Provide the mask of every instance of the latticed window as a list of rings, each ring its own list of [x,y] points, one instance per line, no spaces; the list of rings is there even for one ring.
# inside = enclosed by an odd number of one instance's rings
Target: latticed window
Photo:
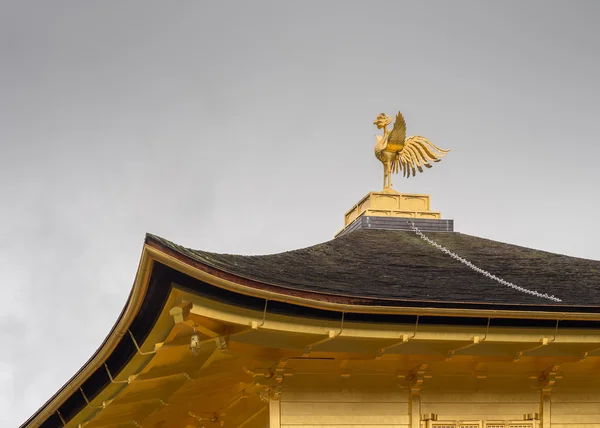
[[[485,422],[485,425],[484,423],[485,428],[535,428],[535,424],[532,422],[509,422],[511,421],[505,422],[499,422],[493,421],[495,422]]]
[[[454,422],[450,421],[435,421],[431,423],[431,428],[482,428],[481,421],[458,421]],[[500,428],[506,428],[505,426]]]
[[[481,421],[430,421],[430,427],[433,428],[538,428],[534,421],[530,422],[514,421],[487,421],[483,420]]]
[[[535,428],[534,422],[513,422],[509,421],[503,422],[499,422],[495,421],[491,422],[484,421],[485,428]]]

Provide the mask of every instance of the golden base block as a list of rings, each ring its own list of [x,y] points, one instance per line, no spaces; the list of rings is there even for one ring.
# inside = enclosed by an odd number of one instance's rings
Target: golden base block
[[[400,193],[391,189],[387,189],[379,192],[371,192],[364,197],[353,207],[345,215],[345,220],[344,227],[348,226],[357,218],[361,216],[370,216],[393,217],[416,218],[441,219],[441,212],[430,212],[430,196],[422,194],[414,194]]]

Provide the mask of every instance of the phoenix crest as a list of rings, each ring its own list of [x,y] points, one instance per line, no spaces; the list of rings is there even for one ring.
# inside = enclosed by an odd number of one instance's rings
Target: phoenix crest
[[[390,133],[388,127],[391,123],[392,119],[384,113],[379,114],[373,123],[379,129],[383,129],[383,135],[376,135],[375,156],[384,164],[384,190],[392,187],[391,174],[402,172],[404,177],[414,176],[417,170],[422,173],[423,167],[432,168],[431,162],[439,162],[443,156],[447,154],[450,150],[441,149],[422,136],[411,136],[406,139],[406,122],[400,111],[398,112],[393,128]]]

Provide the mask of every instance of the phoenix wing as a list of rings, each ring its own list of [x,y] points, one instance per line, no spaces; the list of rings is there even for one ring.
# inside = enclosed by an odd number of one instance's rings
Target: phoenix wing
[[[405,140],[403,149],[399,151],[395,160],[392,166],[393,172],[399,172],[401,169],[404,177],[414,176],[417,170],[420,172],[424,171],[422,167],[431,168],[430,162],[438,162],[451,150],[445,150],[438,147],[425,138],[420,136],[412,136]]]
[[[396,153],[402,150],[406,137],[406,123],[404,118],[400,111],[398,112],[393,128],[388,137],[388,142],[387,146],[385,150],[387,151]]]

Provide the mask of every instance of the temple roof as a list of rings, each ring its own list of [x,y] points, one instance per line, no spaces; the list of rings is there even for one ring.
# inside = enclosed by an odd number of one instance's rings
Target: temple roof
[[[427,236],[479,267],[524,288],[560,297],[561,303],[521,293],[478,273],[408,231],[361,229],[311,247],[277,254],[258,256],[227,255],[187,249],[157,236],[147,235],[134,285],[123,312],[99,349],[79,371],[22,426],[47,428],[90,423],[90,427],[106,428],[134,420],[170,421],[174,417],[182,427],[191,391],[206,391],[221,385],[228,370],[236,376],[234,384],[246,381],[243,370],[225,359],[219,376],[203,371],[204,361],[190,352],[190,334],[200,332],[209,359],[224,337],[228,347],[240,346],[241,355],[257,359],[265,347],[283,350],[293,356],[305,356],[307,347],[329,358],[327,344],[335,338],[335,352],[379,352],[402,343],[401,354],[422,352],[419,342],[431,340],[441,347],[443,360],[452,349],[473,349],[473,337],[487,337],[489,329],[518,329],[533,335],[524,341],[522,333],[509,351],[510,362],[515,357],[510,352],[537,350],[553,358],[561,354],[578,360],[598,352],[597,345],[587,339],[586,332],[600,327],[600,261],[580,259],[488,240],[454,232],[426,232]],[[577,347],[568,341],[539,348],[539,334],[555,337],[560,328],[582,331]],[[461,327],[457,337],[426,336],[407,344],[419,329],[434,331],[437,325]],[[182,382],[183,387],[169,399],[169,407],[156,398],[157,381]],[[495,346],[493,337],[485,342],[497,353],[506,351],[506,338],[502,335]],[[247,346],[255,346],[256,355],[247,355]],[[241,421],[250,414],[240,413]],[[413,336],[398,333],[412,331]]]
[[[277,254],[254,256],[219,254],[185,248],[153,235],[147,235],[147,242],[155,242],[186,258],[231,275],[248,280],[250,285],[256,287],[268,286],[281,294],[292,293],[316,300],[337,301],[342,303],[391,306],[400,305],[449,305],[471,303],[498,306],[524,305],[534,310],[548,305],[571,306],[600,306],[600,262],[561,255],[499,242],[454,232],[428,232],[427,236],[480,268],[516,285],[560,298],[563,302],[556,302],[520,292],[499,283],[473,270],[424,241],[413,232],[389,230],[358,230],[333,240],[306,248]]]

